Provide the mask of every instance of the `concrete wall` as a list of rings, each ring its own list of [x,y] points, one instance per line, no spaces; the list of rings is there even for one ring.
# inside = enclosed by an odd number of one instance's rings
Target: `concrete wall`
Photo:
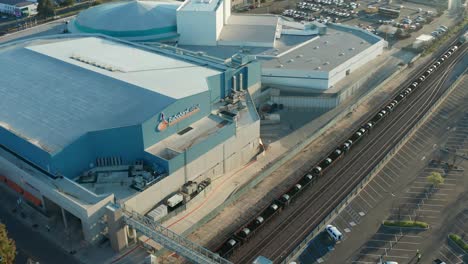
[[[225,1],[223,0],[221,0],[222,2],[218,7],[215,12],[216,16],[216,40],[218,40],[222,29],[225,23],[223,22],[225,21],[224,16],[225,11],[224,6]],[[212,0],[214,1],[216,0]]]
[[[183,45],[206,45],[215,46],[217,42],[217,34],[216,13],[212,11],[213,12],[197,11],[189,11],[181,10],[177,12],[177,31],[180,36],[179,39],[179,43]]]
[[[328,72],[308,70],[285,69],[283,68],[262,68],[262,83],[265,84],[283,85],[285,86],[302,87],[318,89],[322,89],[324,90],[329,88],[328,77]]]
[[[287,108],[293,109],[296,108],[317,108],[330,109],[336,107],[339,103],[339,99],[335,96],[313,96],[315,97],[309,96],[271,96],[271,101],[278,104],[283,104]]]
[[[273,48],[274,46],[275,39],[274,36],[272,36],[271,41],[262,42],[256,41],[258,42],[240,41],[233,40],[231,41],[223,40],[219,40],[218,43],[219,45],[226,46],[238,46],[257,47],[266,47]]]
[[[207,177],[213,177],[234,170],[247,163],[257,153],[260,133],[260,122],[258,120],[248,126],[237,129],[236,134],[228,139],[223,143],[209,149],[202,155],[193,160],[186,166],[180,168],[164,179],[126,201],[125,205],[140,213],[146,213],[158,203],[169,195],[177,191],[187,180],[196,179],[203,179]]]
[[[143,214],[148,212],[152,207],[158,203],[164,198],[174,192],[185,183],[184,174],[180,172],[171,175],[163,179],[157,183],[151,186],[144,191],[137,194],[125,202],[125,206],[131,208],[137,212]]]
[[[234,135],[235,135],[235,124],[231,123],[218,130],[215,134],[210,135],[207,139],[202,142],[193,146],[186,151],[186,162],[185,160],[187,174],[187,178],[193,178],[202,173],[208,168],[212,167],[217,163],[221,161],[224,156],[222,148],[223,143]],[[199,157],[205,157],[202,159]]]
[[[222,5],[223,5],[222,7],[224,11],[224,18],[223,23],[226,24],[228,20],[231,15],[232,4],[231,0],[224,0]]]
[[[329,73],[329,87],[334,85],[342,79],[346,77],[346,71],[350,70],[350,74],[351,73],[358,69],[372,60],[376,58],[381,54],[382,54],[383,50],[386,44],[383,40],[369,47],[357,55],[348,60],[335,68]]]

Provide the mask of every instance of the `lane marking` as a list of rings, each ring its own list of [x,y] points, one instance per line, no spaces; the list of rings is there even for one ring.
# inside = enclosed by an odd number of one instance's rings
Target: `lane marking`
[[[385,192],[387,190],[381,186],[377,181],[377,179],[376,177],[374,181],[373,181],[376,185],[380,187],[380,189],[383,189],[381,190]]]
[[[380,198],[384,197],[374,189],[371,184],[373,183],[369,183],[368,186],[368,187],[374,191]]]
[[[420,238],[423,236],[413,235],[405,235],[407,234],[403,235],[403,237],[416,238]],[[384,235],[393,236],[394,238],[395,234],[393,233],[374,233],[380,235]]]
[[[372,197],[366,190],[367,189],[363,189],[362,192],[364,192],[373,200],[375,201],[373,202],[377,202],[377,200]]]
[[[429,218],[436,219],[441,217],[436,216],[422,215],[418,215],[419,218]],[[414,219],[414,215],[402,214],[399,215],[402,216],[407,216],[408,218],[413,217]],[[390,216],[393,216],[398,217],[398,214],[392,214],[394,213],[390,214]]]
[[[383,178],[382,176],[384,175],[378,175],[380,176],[376,177],[376,179],[380,179],[388,186],[386,187],[391,187],[391,185],[386,182]]]
[[[365,202],[367,204],[370,209],[371,209],[374,207],[362,197],[360,193],[358,196],[358,197],[362,199],[361,200]]]
[[[400,258],[407,259],[410,257],[404,256],[396,256],[386,255],[386,257],[391,258]],[[374,256],[379,257],[382,255],[371,254],[359,253],[357,254],[359,255]]]
[[[378,240],[372,239],[368,241],[384,242],[391,242],[397,244],[405,244],[418,245],[422,243],[410,242],[404,242],[400,241],[396,242],[392,240],[391,241],[389,240]]]
[[[449,201],[445,199],[441,199],[427,198],[423,198],[426,200],[441,201],[445,201],[443,202]],[[408,197],[404,196],[399,198],[410,199],[419,199],[421,198],[412,197]]]

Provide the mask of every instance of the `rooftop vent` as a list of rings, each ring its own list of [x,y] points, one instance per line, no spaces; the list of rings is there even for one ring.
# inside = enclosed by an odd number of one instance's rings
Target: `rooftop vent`
[[[329,65],[331,63],[327,61],[328,62],[323,63],[323,65]]]
[[[192,130],[193,128],[189,126],[189,127],[186,128],[176,133],[179,135],[183,135]]]
[[[318,66],[317,65],[316,70],[321,70],[321,68],[322,67]]]
[[[294,59],[289,59],[288,62],[290,63],[294,62]]]
[[[319,49],[319,46],[315,46],[314,49]]]
[[[302,58],[303,56],[304,55],[300,54],[295,57],[297,58]]]
[[[71,55],[70,58],[77,61],[102,69],[113,72],[118,71],[123,71],[113,67],[114,66],[103,63],[98,62],[91,59],[87,58],[77,55]]]
[[[328,44],[330,42],[328,41],[324,41],[324,44]]]
[[[276,67],[281,68],[285,67],[284,66],[283,64],[280,64]]]
[[[353,47],[349,48],[349,50],[354,51],[355,49],[356,48]]]
[[[361,41],[360,44],[365,44],[365,41]]]
[[[342,52],[343,53],[339,53],[339,56],[344,56],[346,54]]]

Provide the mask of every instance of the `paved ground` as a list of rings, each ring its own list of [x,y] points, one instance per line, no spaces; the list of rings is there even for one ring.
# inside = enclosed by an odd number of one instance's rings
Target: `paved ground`
[[[16,207],[16,197],[7,190],[4,186],[0,186],[0,221],[6,225],[9,236],[15,240],[18,253],[15,263],[21,264],[25,263],[28,258],[32,259],[41,263],[58,263],[66,263],[70,264],[81,263],[75,259],[75,258],[62,248],[52,241],[39,233],[45,232],[44,226],[33,227],[27,218],[29,217],[28,209],[23,205],[14,214],[12,210]]]
[[[336,246],[317,237],[300,257],[301,263],[377,263],[380,259],[397,261],[401,263],[415,263],[418,250],[422,255],[421,263],[428,263],[437,257],[449,263],[463,263],[463,254],[446,243],[446,236],[450,231],[463,235],[468,233],[468,227],[465,221],[468,214],[466,186],[468,173],[463,170],[445,171],[443,165],[436,165],[431,159],[452,162],[454,157],[439,150],[449,146],[458,148],[460,153],[468,148],[468,115],[464,114],[468,109],[466,102],[468,98],[468,90],[464,89],[468,83],[466,76],[463,81],[444,103],[435,115],[418,130],[408,142],[368,185],[335,219],[332,224],[338,227],[344,234],[344,240]],[[424,221],[430,224],[430,230],[403,229],[383,227],[380,222],[387,219],[394,220],[400,219]],[[434,171],[442,172],[446,182],[437,188],[431,188],[426,179],[427,175]],[[468,161],[460,157],[454,163],[461,168],[468,168]]]

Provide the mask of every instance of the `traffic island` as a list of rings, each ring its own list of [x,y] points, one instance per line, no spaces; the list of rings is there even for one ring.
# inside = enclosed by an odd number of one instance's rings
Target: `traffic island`
[[[449,234],[448,237],[450,241],[454,243],[465,252],[468,253],[468,243],[465,242],[459,235],[453,234]]]
[[[383,226],[388,227],[407,228],[425,229],[425,230],[429,229],[429,224],[419,221],[393,221],[387,220],[383,222]]]

